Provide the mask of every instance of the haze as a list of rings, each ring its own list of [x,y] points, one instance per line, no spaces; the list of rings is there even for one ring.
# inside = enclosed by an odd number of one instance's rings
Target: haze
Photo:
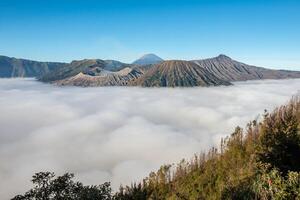
[[[285,103],[293,95],[299,92],[296,88],[300,88],[300,79],[286,80],[251,81],[240,83],[228,87],[159,89],[155,88],[121,88],[117,87],[91,88],[59,87],[43,84],[31,79],[0,79],[0,125],[1,129],[0,140],[0,199],[7,199],[29,188],[31,176],[36,172],[49,170],[57,173],[72,172],[82,181],[86,184],[99,184],[110,180],[114,188],[118,188],[120,184],[129,184],[133,181],[139,180],[163,164],[177,162],[183,158],[191,158],[195,153],[208,149],[211,145],[219,143],[220,138],[230,134],[236,125],[244,126],[251,120],[259,118],[258,114],[262,113],[265,108],[270,110],[276,106]]]

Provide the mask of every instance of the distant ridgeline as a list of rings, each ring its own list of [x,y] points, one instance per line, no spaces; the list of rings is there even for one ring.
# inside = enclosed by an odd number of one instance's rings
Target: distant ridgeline
[[[129,186],[121,187],[117,193],[113,194],[109,183],[105,183],[97,186],[83,186],[83,184],[72,180],[74,176],[68,173],[57,177],[52,173],[48,172],[42,172],[34,175],[32,181],[35,186],[25,194],[14,197],[13,200],[27,200],[46,199],[53,200],[58,199],[81,200],[195,200],[300,200],[300,97],[295,97],[286,105],[280,107],[269,113],[265,112],[262,122],[254,121],[250,122],[245,130],[239,127],[228,137],[222,140],[218,148],[213,148],[206,153],[196,155],[189,161],[183,160],[176,165],[163,165],[157,172],[153,172],[140,183],[134,183]]]
[[[38,77],[42,76],[47,73],[51,72],[67,64],[64,63],[50,62],[41,62],[23,59],[12,58],[4,56],[0,56],[0,78],[21,77]]]
[[[178,60],[171,60],[165,61],[159,57],[153,54],[147,54],[130,64],[123,63],[115,60],[85,59],[69,63],[41,62],[6,57],[0,55],[0,77],[36,77],[43,82],[53,83],[57,85],[69,85],[86,87],[99,86],[131,86],[154,87],[181,87],[208,86],[229,85],[234,81],[258,80],[263,79],[275,79],[300,78],[300,72],[296,71],[280,70],[274,70],[248,65],[234,60],[224,55],[220,55],[214,58],[188,61]]]

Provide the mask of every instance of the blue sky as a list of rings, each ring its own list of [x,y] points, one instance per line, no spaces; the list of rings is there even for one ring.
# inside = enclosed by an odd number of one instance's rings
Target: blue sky
[[[146,53],[154,53],[165,59],[196,59],[216,56],[221,53],[246,63],[275,68],[300,69],[300,1],[278,0],[177,0],[143,0],[110,0],[104,1],[96,0],[0,0],[0,54],[10,56],[45,61],[70,61],[76,59],[90,58],[113,59],[129,62]]]

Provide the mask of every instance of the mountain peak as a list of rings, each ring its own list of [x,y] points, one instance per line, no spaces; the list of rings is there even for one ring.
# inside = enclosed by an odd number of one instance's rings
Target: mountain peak
[[[161,58],[157,56],[158,55],[151,53],[147,53],[149,54],[145,54],[140,58],[144,58],[153,57],[161,59]]]
[[[150,54],[146,54],[141,57],[133,62],[133,64],[142,65],[155,64],[159,63],[163,61],[163,59],[156,55],[152,53],[148,53]]]
[[[228,56],[224,54],[221,54],[215,58],[220,59],[230,59],[230,60],[232,59]]]

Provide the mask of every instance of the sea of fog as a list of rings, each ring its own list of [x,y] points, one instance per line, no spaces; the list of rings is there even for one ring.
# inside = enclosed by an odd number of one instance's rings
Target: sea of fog
[[[44,171],[51,171],[61,174],[65,172],[72,172],[85,184],[99,184],[109,180],[114,188],[118,188],[120,184],[129,184],[133,181],[138,181],[163,164],[177,162],[183,158],[190,158],[196,153],[205,150],[214,145],[219,143],[220,138],[230,134],[237,125],[245,126],[250,120],[257,119],[264,109],[272,110],[276,106],[286,103],[292,95],[299,93],[300,85],[300,79],[288,80],[274,80],[241,82],[229,87],[189,88],[160,88],[109,87],[91,88],[59,87],[41,83],[31,79],[0,79],[0,199],[8,199],[16,194],[22,193],[31,186],[31,177],[35,172]]]

